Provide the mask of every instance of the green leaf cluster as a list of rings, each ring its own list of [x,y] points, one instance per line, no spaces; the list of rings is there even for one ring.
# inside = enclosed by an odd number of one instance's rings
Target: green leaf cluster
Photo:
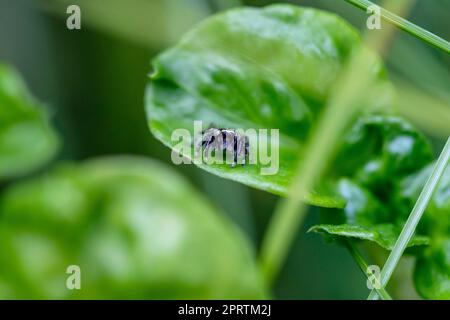
[[[334,221],[338,220],[341,224],[337,226],[320,225],[312,228],[311,231],[324,232],[337,236],[344,236],[373,241],[388,250],[392,249],[412,207],[407,204],[399,205],[399,201],[405,201],[404,196],[398,196],[405,183],[403,181],[429,163],[432,159],[431,147],[425,138],[411,125],[401,118],[392,116],[368,115],[359,118],[353,127],[343,139],[343,143],[330,175],[337,177],[336,190],[347,201],[344,210],[335,213],[339,218],[333,217]],[[429,238],[418,236],[409,243],[410,246],[428,244]]]

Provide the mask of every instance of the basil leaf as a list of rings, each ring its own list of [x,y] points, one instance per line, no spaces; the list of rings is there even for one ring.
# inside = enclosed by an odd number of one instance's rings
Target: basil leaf
[[[447,237],[443,238],[435,239],[431,246],[425,250],[424,254],[417,260],[414,273],[414,283],[417,290],[422,297],[428,299],[442,299],[446,300],[450,299],[450,240],[447,233]]]
[[[333,215],[338,215],[338,219],[333,217],[332,226],[327,221],[328,216],[324,211],[325,223],[312,228],[313,231],[340,237],[351,237],[375,242],[387,250],[392,249],[409,213],[415,202],[404,204],[409,198],[405,195],[397,195],[402,188],[401,182],[413,173],[417,172],[432,159],[431,147],[427,141],[414,127],[404,120],[395,116],[367,115],[359,118],[348,134],[344,137],[344,141],[333,167],[329,175],[337,178],[336,190],[346,201],[346,207]],[[417,235],[410,243],[411,246],[428,244],[429,238]]]
[[[450,234],[450,221],[449,217],[450,207],[450,166],[447,166],[435,191],[432,198],[427,207],[418,227],[421,232],[433,235],[436,234]],[[415,202],[432,172],[435,163],[431,163],[418,172],[403,179],[395,197],[397,206],[404,215],[408,212],[408,208],[412,208]]]
[[[331,238],[332,240],[336,240],[341,237],[371,241],[376,243],[383,248],[387,250],[392,250],[400,233],[401,229],[395,228],[395,226],[391,224],[380,224],[369,227],[365,227],[357,225],[342,224],[338,225],[332,225],[321,224],[312,227],[308,232],[313,232],[323,234],[327,238]],[[429,241],[428,237],[416,235],[412,238],[408,244],[409,247],[428,245]]]
[[[63,299],[67,298],[162,299],[254,299],[266,297],[249,243],[233,224],[218,212],[181,177],[167,167],[157,162],[136,158],[102,158],[79,165],[61,166],[48,175],[18,184],[7,190],[0,200],[0,281],[12,280],[4,285],[10,288],[9,298],[22,298]],[[69,290],[65,288],[67,267],[74,264],[81,268],[82,290]]]
[[[450,233],[450,221],[449,217],[450,209],[450,167],[448,166],[444,172],[438,185],[427,207],[418,227],[419,232],[430,235],[431,241],[430,247],[425,250],[418,258],[415,266],[414,279],[415,287],[421,296],[428,299],[450,299],[450,240],[448,237]],[[396,198],[398,207],[401,211],[406,212],[408,207],[413,205],[431,174],[435,163],[431,163],[418,172],[407,177],[402,181]]]
[[[41,166],[54,156],[58,148],[58,140],[54,131],[48,122],[44,109],[31,97],[18,73],[10,67],[0,63],[0,180],[24,174],[33,170]]]
[[[153,134],[166,145],[192,160],[194,146],[180,150],[174,148],[179,141],[172,141],[171,136],[175,129],[184,128],[193,135],[193,121],[200,119],[205,127],[214,124],[219,128],[254,129],[280,129],[279,154],[279,172],[273,175],[261,175],[262,163],[239,166],[231,169],[229,165],[209,165],[201,163],[199,167],[219,176],[280,195],[285,195],[296,171],[296,166],[304,151],[304,141],[320,111],[327,101],[330,91],[352,50],[360,45],[360,39],[356,30],[337,16],[318,10],[283,4],[260,8],[239,8],[211,17],[192,30],[174,47],[164,52],[153,61],[153,72],[147,89],[146,106],[150,128]],[[374,92],[367,92],[367,100],[363,102],[368,110],[384,108],[388,110],[391,104],[391,91],[380,61],[376,59],[372,71],[377,79]],[[340,197],[326,186],[319,186],[304,199],[307,203],[325,207],[343,207],[344,203]]]
[[[419,170],[429,163],[432,159],[432,150],[430,144],[422,134],[406,120],[399,117],[388,115],[370,115],[360,117],[345,138],[339,155],[335,163],[335,167],[338,171],[338,176],[350,176],[361,185],[369,189],[380,199],[388,199],[392,189],[398,181],[406,176]]]

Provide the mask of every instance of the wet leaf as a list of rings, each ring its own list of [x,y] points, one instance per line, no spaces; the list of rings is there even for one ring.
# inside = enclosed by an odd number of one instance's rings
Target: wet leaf
[[[247,129],[279,129],[280,140],[269,145],[279,149],[279,162],[273,175],[262,175],[262,169],[271,165],[267,163],[249,164],[232,168],[228,165],[198,163],[199,167],[219,176],[280,195],[285,195],[296,171],[296,166],[304,151],[305,139],[318,116],[319,112],[326,103],[333,85],[353,49],[361,44],[356,30],[337,16],[319,10],[302,8],[290,5],[274,5],[262,9],[246,8],[231,10],[208,19],[192,30],[174,47],[164,52],[153,61],[153,70],[147,91],[146,104],[149,123],[152,133],[166,145],[189,159],[194,158],[194,144],[187,142],[184,148],[178,149],[179,141],[171,139],[175,129],[186,129],[192,138],[194,134],[193,121],[203,121],[203,130],[212,124],[220,128]],[[388,109],[391,105],[391,90],[380,62],[375,58],[373,73],[378,80],[374,86],[374,92],[366,92],[365,110]],[[307,203],[327,207],[341,207],[345,204],[340,197],[326,186],[319,186],[304,199]]]

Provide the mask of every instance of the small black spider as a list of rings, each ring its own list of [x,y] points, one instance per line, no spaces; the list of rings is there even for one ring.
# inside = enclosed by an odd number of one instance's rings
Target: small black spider
[[[234,167],[237,165],[238,159],[242,159],[240,163],[244,166],[249,153],[249,140],[247,136],[236,132],[237,131],[233,129],[215,128],[211,126],[206,130],[202,131],[202,137],[201,141],[198,141],[196,145],[197,150],[203,148],[203,152],[206,160],[212,151],[217,152],[229,153],[233,155],[233,162],[230,167]]]

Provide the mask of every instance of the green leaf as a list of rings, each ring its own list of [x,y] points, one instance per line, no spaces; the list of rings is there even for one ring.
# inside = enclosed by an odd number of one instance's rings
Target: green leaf
[[[378,224],[391,222],[388,214],[378,199],[367,189],[347,178],[342,178],[338,181],[337,186],[338,191],[346,200],[346,205],[342,210],[344,216],[342,220],[347,223],[353,225],[359,225],[369,227]]]
[[[327,238],[331,238],[331,240],[335,240],[341,237],[353,238],[361,240],[365,240],[375,242],[383,248],[388,250],[392,250],[400,232],[400,229],[396,228],[391,224],[380,224],[369,227],[365,227],[357,225],[342,224],[338,225],[330,225],[322,224],[311,227],[308,232],[313,232],[321,234]],[[422,236],[414,236],[409,243],[408,247],[427,245],[429,244],[429,238]]]
[[[338,176],[350,176],[361,185],[369,189],[379,198],[388,198],[387,192],[402,178],[421,169],[432,160],[432,149],[426,138],[412,125],[401,117],[381,115],[361,116],[344,139],[343,145],[335,163]]]
[[[336,225],[335,229],[318,225],[316,230],[334,235],[352,237],[375,242],[384,248],[389,250],[393,247],[403,225],[414,204],[407,195],[400,195],[398,190],[402,189],[401,182],[411,174],[415,173],[431,160],[432,156],[430,145],[424,137],[411,125],[401,118],[391,116],[369,115],[360,117],[347,135],[343,138],[344,142],[330,174],[338,179],[336,185],[336,190],[346,201],[346,205],[341,211],[328,213],[323,210],[322,219],[324,223]],[[410,246],[427,244],[428,238],[418,236],[416,241],[411,241]],[[414,201],[417,197],[421,187],[415,196]]]
[[[199,167],[219,176],[280,195],[285,195],[304,151],[305,138],[314,124],[320,110],[326,103],[333,85],[353,49],[360,45],[360,39],[356,30],[337,16],[318,10],[283,4],[270,6],[262,9],[250,8],[235,9],[209,18],[187,34],[178,45],[164,52],[153,61],[153,72],[147,89],[146,106],[150,128],[153,134],[166,145],[192,160],[195,147],[191,144],[181,150],[175,147],[180,141],[172,141],[171,136],[175,129],[184,128],[194,135],[193,121],[202,120],[204,129],[213,123],[218,127],[240,129],[280,129],[279,152],[279,169],[276,175],[261,175],[262,164],[249,164],[232,168],[228,165],[209,165],[201,163]],[[389,110],[391,103],[391,89],[379,60],[375,58],[373,72],[377,79],[372,92],[367,92],[364,104],[366,110],[381,109]],[[326,186],[320,186],[306,197],[306,203],[327,207],[343,207],[344,201]]]
[[[0,63],[0,180],[24,174],[33,170],[41,166],[52,158],[58,149],[58,140],[55,133],[49,124],[44,109],[31,97],[18,73],[10,67]]]
[[[266,297],[249,243],[233,224],[220,214],[181,177],[165,166],[153,161],[129,157],[102,158],[79,165],[60,166],[49,174],[14,186],[6,191],[0,202],[0,279],[10,291],[6,298],[64,298],[165,299],[254,299]],[[66,290],[65,285],[67,276],[66,269],[69,265],[79,265],[82,273],[82,290]]]
[[[449,217],[450,207],[450,166],[447,166],[434,194],[426,209],[426,210],[418,228],[421,232],[433,235],[436,234],[450,234],[450,221]],[[431,163],[418,172],[411,175],[402,180],[400,187],[395,198],[397,201],[397,206],[405,215],[408,210],[408,208],[413,206],[431,173],[435,163]]]
[[[435,239],[432,244],[417,261],[414,273],[414,281],[416,289],[423,298],[430,299],[439,299],[450,300],[450,239],[447,234],[446,238]]]
[[[423,298],[432,299],[450,299],[450,240],[448,237],[450,233],[450,221],[449,217],[450,209],[450,166],[447,166],[434,193],[432,198],[427,207],[418,227],[419,232],[430,235],[431,241],[430,247],[425,250],[417,259],[414,274],[414,281],[416,289]],[[405,211],[407,207],[411,206],[423,188],[434,167],[435,163],[431,163],[420,171],[405,178],[401,183],[401,187],[398,192],[396,199],[398,199],[397,205]]]

